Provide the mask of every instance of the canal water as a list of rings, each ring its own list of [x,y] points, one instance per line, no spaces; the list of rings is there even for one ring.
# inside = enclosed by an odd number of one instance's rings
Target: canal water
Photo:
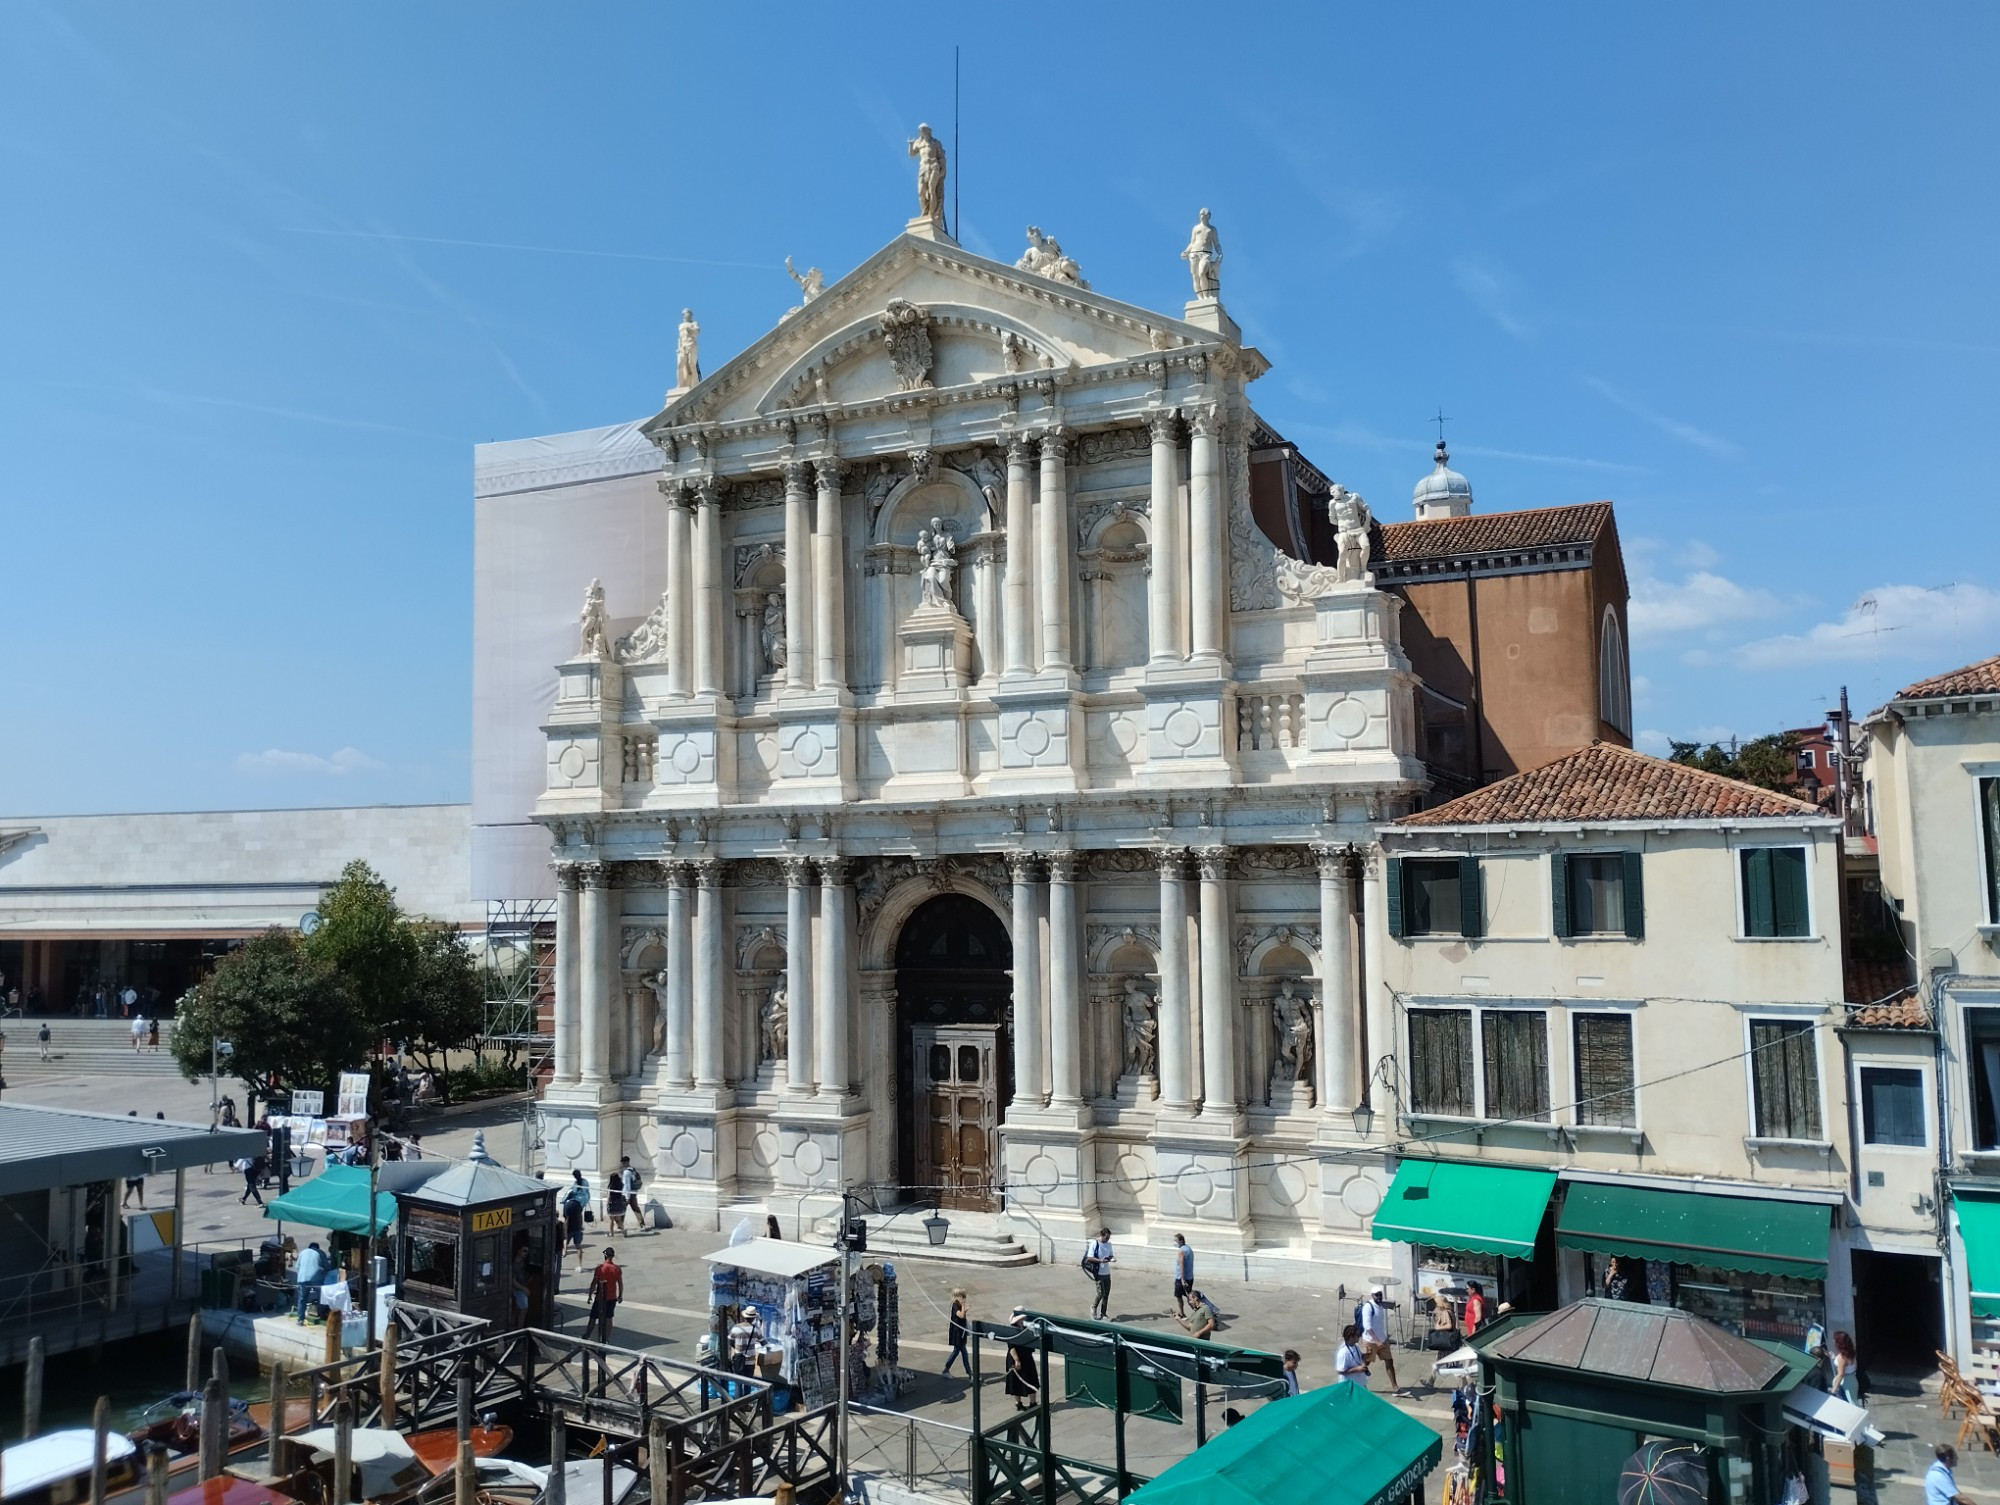
[[[183,1387],[186,1375],[186,1332],[157,1333],[105,1345],[97,1352],[85,1349],[50,1357],[45,1363],[42,1430],[91,1426],[95,1402],[100,1395],[110,1398],[112,1429],[123,1432],[136,1424],[140,1412]],[[22,1434],[25,1367],[20,1365],[0,1369],[0,1441],[19,1441]],[[247,1360],[230,1359],[231,1394],[252,1401],[268,1398],[268,1384]],[[211,1361],[203,1358],[204,1378]]]

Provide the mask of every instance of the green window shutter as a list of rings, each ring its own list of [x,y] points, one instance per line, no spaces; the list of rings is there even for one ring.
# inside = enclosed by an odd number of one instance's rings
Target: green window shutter
[[[1551,885],[1554,937],[1569,938],[1573,933],[1573,921],[1570,904],[1569,887],[1569,855],[1559,852],[1551,855]]]
[[[1459,868],[1460,928],[1462,936],[1476,938],[1483,936],[1483,895],[1480,865],[1477,858],[1469,855],[1461,855],[1458,860]]]
[[[1630,938],[1638,939],[1644,937],[1644,905],[1642,860],[1640,852],[1630,851],[1623,854],[1623,896],[1625,934]]]
[[[1773,900],[1774,934],[1780,936],[1804,936],[1809,934],[1809,923],[1806,872],[1806,854],[1803,848],[1778,848],[1770,850]]]
[[[1742,853],[1744,920],[1744,934],[1754,937],[1767,937],[1776,934],[1774,927],[1771,850],[1767,848],[1751,848]]]
[[[1402,939],[1405,934],[1404,917],[1403,858],[1392,856],[1386,859],[1385,908],[1388,932],[1392,938]]]

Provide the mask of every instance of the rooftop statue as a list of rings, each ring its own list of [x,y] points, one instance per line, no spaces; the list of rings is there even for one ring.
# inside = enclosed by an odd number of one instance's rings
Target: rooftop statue
[[[803,303],[809,303],[820,295],[824,287],[822,270],[817,267],[811,267],[803,276],[794,269],[791,258],[787,256],[785,260],[785,267],[788,274],[801,287]]]
[[[946,153],[928,124],[920,124],[917,137],[908,141],[908,155],[918,159],[918,183],[919,217],[944,223],[944,188],[946,176]]]
[[[676,362],[676,388],[684,390],[698,385],[701,379],[698,361],[698,346],[699,326],[689,309],[684,308],[681,322],[678,327]]]
[[[1189,262],[1194,292],[1197,299],[1219,299],[1219,267],[1222,256],[1218,234],[1210,222],[1210,209],[1201,208],[1198,222],[1191,232],[1189,243],[1180,258]]]
[[[587,589],[585,602],[579,616],[580,634],[579,657],[609,658],[611,654],[604,590],[600,579],[593,579]]]

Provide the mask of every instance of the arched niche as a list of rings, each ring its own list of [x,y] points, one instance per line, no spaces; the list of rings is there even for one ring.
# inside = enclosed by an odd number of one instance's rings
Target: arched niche
[[[1112,672],[1142,668],[1150,657],[1150,516],[1139,506],[1116,501],[1088,521],[1078,557],[1086,592],[1082,611],[1088,639],[1082,646],[1088,667]]]

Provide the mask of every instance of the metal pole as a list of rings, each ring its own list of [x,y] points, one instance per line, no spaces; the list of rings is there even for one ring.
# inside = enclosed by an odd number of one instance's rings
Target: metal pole
[[[38,1435],[41,1429],[43,1387],[46,1352],[45,1338],[39,1335],[30,1339],[24,1374],[23,1415],[23,1439],[30,1439]]]
[[[1127,1466],[1126,1426],[1129,1398],[1126,1345],[1115,1332],[1112,1336],[1114,1364],[1114,1429],[1115,1439],[1116,1497],[1121,1500],[1130,1490]]]
[[[170,1299],[179,1300],[182,1288],[182,1265],[184,1257],[185,1177],[185,1167],[176,1167],[174,1175],[174,1211],[172,1261],[170,1277]]]
[[[376,1341],[376,1315],[377,1303],[375,1297],[379,1229],[376,1216],[376,1203],[380,1155],[380,1133],[371,1121],[369,1133],[369,1167],[367,1269],[367,1303],[365,1333],[366,1347],[374,1348]]]
[[[1047,1322],[1037,1320],[1038,1371],[1036,1381],[1042,1505],[1054,1505],[1057,1496],[1049,1400],[1049,1347]]]
[[[836,1236],[839,1267],[838,1307],[839,1317],[839,1338],[837,1403],[836,1476],[843,1496],[852,1493],[848,1473],[849,1453],[848,1445],[849,1391],[850,1297],[851,1277],[848,1247],[848,1211],[850,1195],[844,1188],[841,1193],[840,1226]]]

